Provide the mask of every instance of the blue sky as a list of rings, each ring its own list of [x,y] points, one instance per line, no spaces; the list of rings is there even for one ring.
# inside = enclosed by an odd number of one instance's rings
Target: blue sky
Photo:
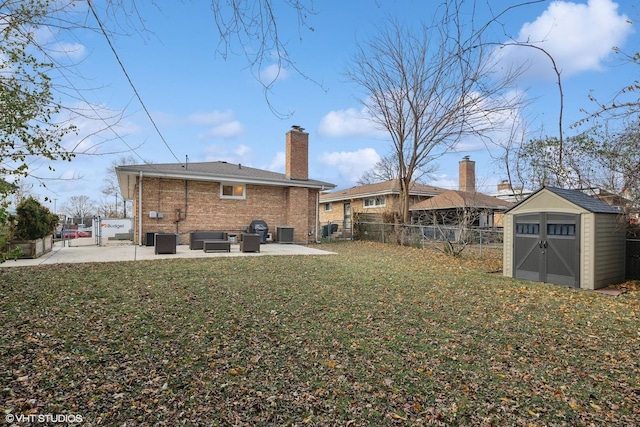
[[[72,101],[81,109],[92,103],[86,118],[76,121],[81,135],[66,138],[64,145],[92,155],[80,154],[71,162],[54,162],[55,173],[48,173],[43,162],[32,163],[39,175],[63,180],[46,180],[46,189],[34,184],[33,193],[57,200],[58,211],[70,196],[86,195],[99,202],[107,170],[113,160],[124,155],[156,163],[184,161],[186,155],[191,162],[222,160],[270,170],[284,172],[285,133],[294,125],[301,125],[310,135],[309,159],[310,177],[334,183],[340,188],[352,187],[360,176],[391,150],[390,138],[372,128],[358,99],[361,93],[343,76],[359,42],[367,39],[388,16],[410,25],[431,19],[436,2],[403,0],[350,2],[326,0],[313,3],[317,13],[307,18],[314,31],[298,27],[295,14],[283,8],[278,28],[302,76],[293,70],[283,69],[269,96],[272,107],[291,116],[283,119],[271,112],[260,84],[256,81],[243,55],[230,55],[225,59],[215,52],[219,41],[209,1],[166,1],[159,6],[138,2],[147,32],[136,32],[127,26],[110,38],[129,76],[162,135],[162,139],[143,110],[102,33],[89,31],[75,32],[75,39],[68,34],[41,34],[62,50],[77,71],[74,82],[84,98]],[[562,73],[565,98],[564,120],[566,136],[574,132],[567,126],[584,116],[579,108],[591,108],[588,93],[607,100],[622,87],[638,79],[638,68],[620,63],[612,50],[613,45],[632,53],[640,45],[638,31],[632,22],[640,16],[640,9],[635,1],[584,0],[546,2],[516,9],[504,18],[506,32],[519,40],[541,41],[540,46],[552,54]],[[548,60],[531,49],[518,48],[504,51],[504,61],[529,62],[529,70],[519,79],[519,88],[530,103],[523,113],[532,136],[557,135],[558,89]],[[485,145],[470,142],[439,160],[431,185],[457,189],[458,161],[467,154],[476,162],[479,189],[491,194],[503,176],[503,166],[495,162]],[[82,4],[77,4],[78,14],[94,25]],[[490,1],[496,12],[513,2]],[[271,72],[274,64],[264,64],[264,76]],[[96,5],[97,14],[105,13],[101,5]]]

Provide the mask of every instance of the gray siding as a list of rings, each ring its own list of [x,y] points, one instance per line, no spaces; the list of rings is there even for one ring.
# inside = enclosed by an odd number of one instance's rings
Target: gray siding
[[[593,289],[598,289],[616,283],[624,281],[625,277],[625,233],[619,221],[620,215],[595,214],[595,230],[596,236],[595,253],[593,258],[594,262],[594,272]]]

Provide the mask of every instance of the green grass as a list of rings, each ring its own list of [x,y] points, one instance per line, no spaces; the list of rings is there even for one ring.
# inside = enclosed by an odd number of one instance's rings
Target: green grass
[[[465,425],[640,425],[640,291],[635,283],[626,284],[631,290],[617,298],[551,285],[513,280],[488,272],[500,267],[499,253],[453,259],[432,251],[368,243],[346,242],[320,246],[338,253],[332,256],[246,257],[5,268],[0,270],[0,385],[0,408],[10,414],[79,414],[91,425]]]

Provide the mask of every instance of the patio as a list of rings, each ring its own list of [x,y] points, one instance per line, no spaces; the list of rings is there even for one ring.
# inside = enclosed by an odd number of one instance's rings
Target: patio
[[[182,258],[209,258],[247,256],[312,255],[329,255],[334,253],[319,249],[320,246],[307,246],[291,244],[283,244],[273,243],[260,245],[260,252],[241,252],[239,244],[230,244],[230,252],[205,252],[201,250],[190,250],[188,245],[177,245],[175,254],[155,254],[154,246],[140,246],[121,241],[109,242],[101,246],[97,246],[94,238],[80,238],[67,241],[56,241],[52,251],[36,259],[29,259],[9,260],[0,264],[0,267],[32,266],[36,265],[70,263],[129,261],[154,260]]]

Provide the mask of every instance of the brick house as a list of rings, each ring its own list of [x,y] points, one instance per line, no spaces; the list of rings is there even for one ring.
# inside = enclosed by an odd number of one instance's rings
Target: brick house
[[[470,160],[469,156],[465,156],[459,163],[459,190],[452,190],[444,191],[434,197],[409,206],[413,223],[429,225],[437,224],[444,225],[470,227],[474,226],[485,227],[503,227],[504,212],[515,204],[502,199],[481,193],[476,191],[475,174],[475,162]]]
[[[320,194],[320,206],[319,213],[321,226],[328,223],[337,224],[337,231],[351,237],[351,227],[354,217],[366,214],[367,219],[373,221],[382,221],[385,214],[391,215],[399,211],[400,195],[400,183],[396,178],[388,181],[352,187],[348,189]],[[435,196],[445,191],[444,189],[432,186],[414,183],[409,191],[410,205]]]
[[[182,244],[188,243],[190,230],[218,230],[232,232],[241,232],[254,220],[264,220],[273,236],[278,226],[293,227],[293,242],[306,243],[315,239],[318,227],[318,197],[321,191],[334,188],[334,184],[308,179],[308,133],[296,125],[286,135],[286,161],[284,174],[243,166],[222,161],[197,163],[149,164],[117,166],[116,172],[123,198],[133,201],[134,229],[134,241],[142,244],[145,233],[158,232],[178,233]]]
[[[504,212],[515,204],[492,196],[477,192],[449,190],[434,197],[411,206],[410,210],[413,223],[429,225],[435,224],[455,226],[474,227],[503,227]]]

